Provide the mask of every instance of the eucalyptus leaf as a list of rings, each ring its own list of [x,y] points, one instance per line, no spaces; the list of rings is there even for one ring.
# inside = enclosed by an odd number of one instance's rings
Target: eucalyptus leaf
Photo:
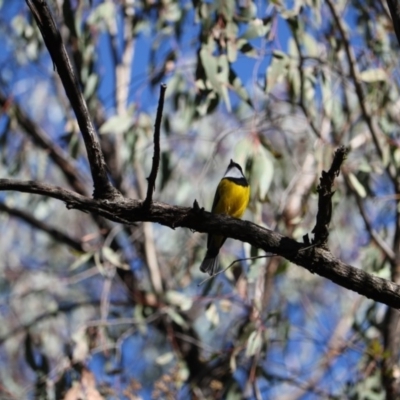
[[[266,85],[265,89],[266,93],[270,93],[272,91],[276,84],[283,82],[287,75],[287,68],[289,64],[289,60],[286,54],[280,51],[275,51],[272,58],[271,62],[266,71]]]
[[[364,71],[360,73],[360,79],[364,82],[369,83],[386,81],[387,79],[387,74],[384,69],[380,68],[374,68],[376,69],[372,69],[364,70]]]
[[[247,29],[240,37],[240,38],[248,40],[266,36],[269,32],[271,28],[271,24],[272,20],[269,18],[264,20],[260,19],[255,19],[249,22],[248,25]]]
[[[247,357],[250,357],[255,355],[258,354],[262,347],[263,338],[262,337],[261,333],[258,331],[253,331],[250,335],[248,339],[246,348],[246,352],[245,352]]]
[[[213,303],[211,303],[205,312],[206,317],[210,322],[213,327],[214,327],[218,326],[220,321],[219,314],[219,313],[215,304]]]
[[[354,174],[350,172],[348,175],[350,181],[353,188],[361,198],[365,198],[367,194],[365,187],[364,187]]]
[[[126,132],[132,125],[132,117],[129,115],[115,115],[110,118],[100,127],[99,132],[101,134],[122,134]]]

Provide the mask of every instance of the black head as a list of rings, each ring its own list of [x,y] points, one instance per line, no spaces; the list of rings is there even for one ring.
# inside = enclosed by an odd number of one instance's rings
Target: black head
[[[231,159],[227,169],[228,170],[235,167],[239,169],[242,174],[243,174],[243,172],[242,168],[239,164],[235,162]]]
[[[244,178],[243,170],[239,164],[235,162],[231,159],[224,176],[226,177],[237,178]]]

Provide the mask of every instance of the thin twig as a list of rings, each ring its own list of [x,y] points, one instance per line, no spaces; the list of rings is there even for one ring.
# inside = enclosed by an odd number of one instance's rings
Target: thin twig
[[[164,84],[160,84],[160,92],[158,105],[156,118],[154,130],[154,150],[152,162],[152,166],[150,174],[148,178],[148,185],[146,198],[143,203],[143,207],[147,210],[150,206],[152,201],[152,195],[155,189],[155,183],[159,166],[160,158],[160,134],[162,117],[164,102],[165,94],[167,86]]]
[[[197,285],[200,286],[204,283],[212,279],[218,275],[223,273],[225,272],[235,264],[235,263],[243,261],[258,259],[263,258],[273,257],[275,255],[265,255],[261,256],[257,256],[239,259],[234,260],[234,261],[225,268],[206,278]]]

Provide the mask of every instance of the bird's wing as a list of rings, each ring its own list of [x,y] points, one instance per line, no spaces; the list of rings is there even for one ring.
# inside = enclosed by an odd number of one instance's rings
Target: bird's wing
[[[212,206],[211,212],[214,213],[217,207],[217,205],[220,199],[220,194],[219,189],[220,191],[220,185],[218,185],[214,198]]]

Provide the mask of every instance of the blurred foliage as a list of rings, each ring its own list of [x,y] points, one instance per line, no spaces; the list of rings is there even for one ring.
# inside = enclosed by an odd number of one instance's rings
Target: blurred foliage
[[[329,1],[260,1],[142,0],[49,1],[96,126],[113,184],[127,197],[144,198],[151,164],[154,115],[159,83],[168,83],[161,141],[162,155],[154,199],[177,205],[192,205],[195,198],[208,210],[216,186],[231,158],[242,165],[252,186],[251,204],[245,218],[300,240],[314,226],[317,200],[315,190],[321,170],[328,168],[334,148],[343,144],[352,149],[337,185],[329,249],[342,260],[386,278],[392,277],[396,234],[400,195],[395,184],[400,167],[398,48],[385,3],[368,1],[332,2],[341,20],[335,21]],[[1,263],[0,398],[37,398],[78,399],[85,392],[88,399],[190,398],[351,399],[382,399],[385,393],[382,364],[390,355],[385,347],[386,309],[273,256],[240,262],[223,274],[198,286],[205,277],[198,268],[205,251],[204,235],[147,224],[127,228],[70,210],[53,200],[14,192],[0,192]],[[76,178],[89,192],[93,191],[85,150],[74,116],[34,21],[23,0],[0,1],[0,36],[4,47],[0,57],[0,176],[38,180],[80,191],[67,177],[66,164],[77,172]],[[256,249],[228,239],[221,253],[222,268],[239,258],[261,255]],[[33,134],[36,127],[47,140],[42,142]],[[31,123],[21,120],[22,109]]]

